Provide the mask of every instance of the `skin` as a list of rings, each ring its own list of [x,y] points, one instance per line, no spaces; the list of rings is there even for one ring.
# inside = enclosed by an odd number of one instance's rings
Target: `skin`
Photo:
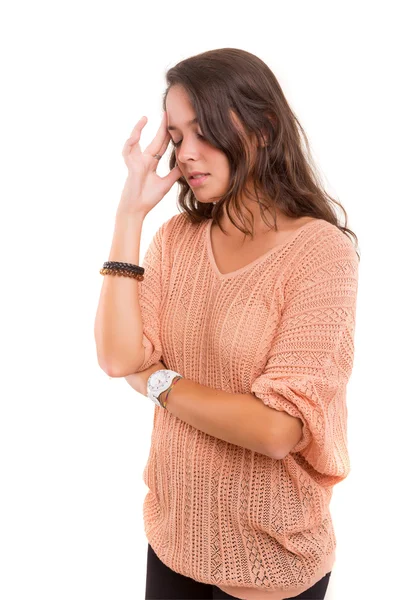
[[[201,385],[183,378],[171,389],[167,402],[167,408],[172,414],[199,429],[217,437],[276,458],[283,458],[298,443],[302,435],[302,421],[282,411],[278,411],[263,405],[250,394],[230,394]],[[173,143],[178,143],[176,154],[178,166],[190,185],[189,171],[197,171],[211,174],[204,185],[192,189],[198,201],[206,203],[215,202],[225,193],[229,182],[229,165],[226,155],[198,136],[202,134],[198,124],[186,124],[196,116],[183,87],[173,86],[168,93],[166,103],[167,127],[174,126],[170,133]],[[277,209],[276,216],[278,232],[265,225],[261,217],[257,203],[243,197],[242,201],[254,215],[254,240],[243,241],[244,235],[231,222],[225,213],[223,217],[223,225],[228,234],[223,243],[225,254],[229,256],[240,246],[246,245],[246,249],[251,253],[260,254],[265,250],[265,246],[279,242],[285,231],[295,228],[294,223],[301,224],[305,219],[289,219]],[[124,376],[131,387],[145,396],[147,395],[147,382],[150,375],[160,369],[169,368],[160,361],[144,371]],[[166,399],[167,390],[159,396],[162,401]],[[228,401],[230,407],[229,420],[226,409]],[[247,427],[241,428],[238,423],[247,423]],[[255,147],[250,142],[250,149]],[[188,397],[194,402],[187,402]],[[249,254],[248,259],[254,258]],[[236,260],[234,253],[232,260]]]
[[[166,99],[167,127],[176,127],[170,131],[172,142],[175,146],[177,163],[190,186],[189,171],[197,171],[211,174],[202,186],[192,188],[198,202],[210,203],[218,201],[228,188],[229,176],[229,163],[225,154],[204,139],[199,138],[202,134],[198,123],[187,125],[188,122],[196,117],[195,113],[185,89],[181,86],[175,85],[170,88]],[[244,197],[240,201],[252,212],[254,219],[254,241],[248,235],[246,240],[244,234],[232,223],[224,211],[222,225],[227,232],[227,236],[232,244],[239,243],[243,248],[243,244],[252,243],[261,238],[266,242],[266,233],[273,239],[276,232],[262,220],[257,202]],[[282,232],[289,231],[298,226],[303,224],[304,219],[295,219],[287,217],[277,207],[276,212],[276,220],[278,229]],[[274,220],[272,211],[271,216],[266,213],[266,218],[272,225]],[[249,140],[249,147],[255,151],[254,138]],[[232,112],[233,120],[240,128],[240,124]],[[250,190],[254,189],[250,180],[247,185]]]

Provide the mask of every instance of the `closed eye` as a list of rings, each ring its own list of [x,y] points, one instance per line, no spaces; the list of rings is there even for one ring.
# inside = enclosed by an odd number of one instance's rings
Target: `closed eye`
[[[176,147],[179,147],[181,145],[182,141],[181,139],[179,142],[175,142],[172,140],[171,139],[172,144]],[[196,134],[199,139],[205,140],[204,136],[203,136],[200,134]]]

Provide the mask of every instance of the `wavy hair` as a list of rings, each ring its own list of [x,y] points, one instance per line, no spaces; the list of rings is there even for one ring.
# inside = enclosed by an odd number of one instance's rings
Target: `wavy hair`
[[[199,203],[183,175],[178,181],[179,188],[178,205],[193,224],[212,218],[224,232],[221,222],[224,204],[229,219],[243,234],[253,236],[253,218],[251,228],[247,230],[241,197],[249,197],[248,182],[252,181],[262,219],[269,225],[265,218],[266,210],[277,207],[288,217],[311,217],[323,219],[335,225],[345,234],[354,238],[357,252],[358,239],[355,233],[347,228],[347,214],[343,206],[326,192],[313,159],[306,134],[293,111],[290,107],[274,74],[260,58],[244,50],[232,48],[222,48],[208,51],[182,60],[166,72],[167,87],[163,95],[163,110],[166,111],[166,100],[170,87],[176,85],[184,86],[195,112],[204,138],[212,145],[226,154],[230,167],[230,177],[227,191],[217,202]],[[344,225],[340,224],[334,205],[340,207],[345,217]],[[170,170],[177,165],[175,147],[169,158]],[[243,228],[231,217],[231,208],[238,217]],[[255,154],[249,140],[257,140]],[[276,212],[273,225],[276,231]]]

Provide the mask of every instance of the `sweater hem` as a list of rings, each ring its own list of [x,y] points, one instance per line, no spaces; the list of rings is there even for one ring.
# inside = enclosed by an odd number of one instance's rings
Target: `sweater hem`
[[[333,551],[328,555],[325,558],[318,569],[306,584],[284,588],[267,589],[259,586],[255,587],[224,585],[218,584],[214,581],[206,581],[203,579],[195,579],[193,580],[215,586],[226,593],[240,600],[286,600],[290,598],[294,598],[312,587],[328,573],[331,571],[336,559],[336,546]],[[180,570],[176,570],[176,566],[172,567],[165,558],[161,558],[162,554],[159,545],[160,538],[156,535],[150,535],[155,533],[153,528],[151,531],[147,528],[145,519],[145,533],[148,542],[157,556],[167,567],[176,572],[187,577],[192,576],[188,573],[184,573]]]
[[[220,585],[217,586],[224,592],[241,600],[285,600],[289,598],[293,598],[301,594],[312,587],[328,573],[332,570],[336,557],[336,548],[330,555],[326,556],[324,561],[307,584],[301,586],[286,588],[282,588],[270,591],[257,587],[258,588]]]

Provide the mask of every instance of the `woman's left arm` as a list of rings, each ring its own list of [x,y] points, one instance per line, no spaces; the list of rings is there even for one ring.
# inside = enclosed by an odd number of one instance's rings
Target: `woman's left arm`
[[[254,394],[233,394],[201,385],[183,378],[170,392],[167,402],[167,410],[177,417],[196,428],[225,441],[241,446],[276,459],[280,459],[287,455],[289,449],[299,441],[302,431],[302,425],[300,419],[291,416],[285,412],[279,411],[264,405]],[[160,361],[143,371],[124,377],[134,390],[147,397],[147,382],[150,375],[157,370],[168,368]],[[161,394],[161,399],[165,401],[166,391]],[[186,401],[190,398],[191,402]]]

